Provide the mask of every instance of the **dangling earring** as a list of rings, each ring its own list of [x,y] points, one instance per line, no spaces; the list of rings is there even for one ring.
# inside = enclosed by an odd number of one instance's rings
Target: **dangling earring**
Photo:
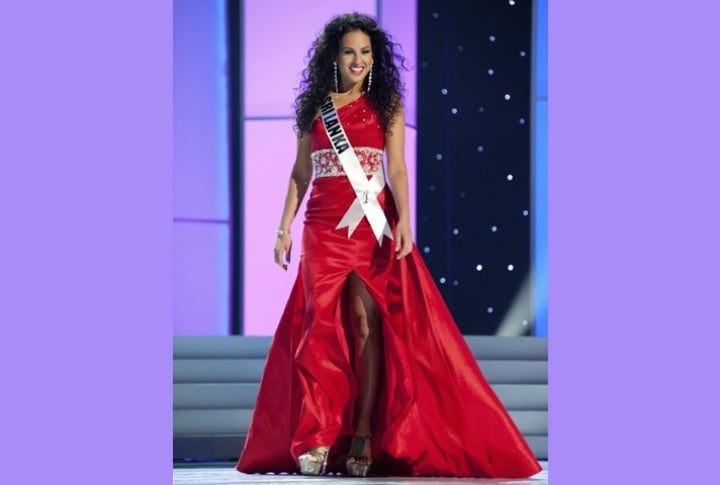
[[[339,92],[338,81],[337,63],[334,60],[333,64],[334,76],[333,74],[335,89],[336,92]]]
[[[372,68],[374,64],[375,63],[371,64],[371,68],[368,75],[368,81],[367,92],[370,92],[372,81]]]

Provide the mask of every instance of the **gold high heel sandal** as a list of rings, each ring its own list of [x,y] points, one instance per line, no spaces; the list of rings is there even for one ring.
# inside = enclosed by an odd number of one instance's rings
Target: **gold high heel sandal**
[[[300,468],[300,473],[303,475],[324,475],[327,464],[327,460],[330,448],[326,446],[324,447],[320,447],[314,448],[304,453],[299,456]]]
[[[355,477],[366,477],[372,463],[372,457],[363,455],[363,449],[365,446],[366,441],[370,439],[371,435],[363,436],[357,435],[353,437],[353,441],[347,462],[346,463],[348,474]]]

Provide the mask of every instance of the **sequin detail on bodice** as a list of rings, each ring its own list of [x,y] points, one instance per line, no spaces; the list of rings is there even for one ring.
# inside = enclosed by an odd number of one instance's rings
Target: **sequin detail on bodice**
[[[371,176],[382,169],[384,144],[384,133],[380,126],[380,119],[377,113],[371,107],[365,94],[361,97],[337,109],[338,118],[355,152],[366,175]],[[314,177],[319,178],[341,176],[346,175],[327,135],[326,130],[320,118],[312,123],[310,134],[311,140],[311,155]]]
[[[345,176],[343,168],[334,150],[335,149],[322,149],[312,152],[311,157],[313,166],[314,178],[326,177]],[[371,177],[382,165],[382,160],[383,150],[371,147],[354,147],[355,152],[366,175]]]

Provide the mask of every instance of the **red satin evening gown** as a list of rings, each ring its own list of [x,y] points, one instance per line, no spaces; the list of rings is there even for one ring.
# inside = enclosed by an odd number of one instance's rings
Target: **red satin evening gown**
[[[347,228],[335,229],[356,196],[330,144],[321,120],[317,120],[311,128],[312,156],[315,175],[306,210],[299,268],[297,277],[269,350],[249,431],[236,469],[244,473],[295,472],[300,468],[296,457],[314,446],[331,445],[327,471],[345,473],[345,461],[349,449],[357,387],[353,370],[352,333],[348,326],[346,281],[350,272],[355,270],[376,302],[382,316],[382,342],[384,359],[372,429],[372,474],[388,475],[526,478],[542,470],[531,450],[497,397],[483,377],[472,354],[459,331],[416,247],[411,254],[399,261],[394,259],[394,242],[385,237],[380,247],[365,217],[349,238]],[[339,118],[368,176],[381,165],[384,136],[378,117],[364,95],[338,110]],[[387,186],[378,198],[394,231],[397,215],[391,193]]]

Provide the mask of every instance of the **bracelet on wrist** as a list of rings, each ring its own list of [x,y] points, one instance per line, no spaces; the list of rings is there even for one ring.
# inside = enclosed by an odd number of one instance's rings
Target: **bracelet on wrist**
[[[291,233],[290,229],[277,229],[276,234],[277,237],[287,234],[289,235]]]

